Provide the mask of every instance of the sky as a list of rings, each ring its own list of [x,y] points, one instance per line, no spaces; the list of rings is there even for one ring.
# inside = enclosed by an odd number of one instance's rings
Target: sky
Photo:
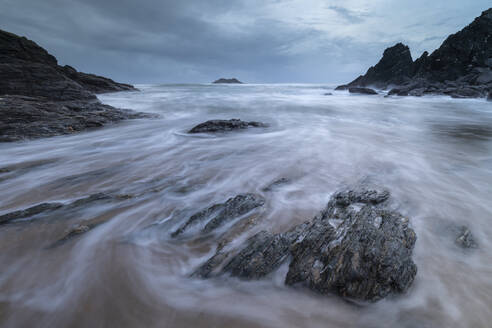
[[[159,0],[0,0],[0,29],[24,36],[38,43],[56,57],[61,65],[68,64],[81,71],[107,76],[121,82],[139,83],[208,83],[220,77],[235,77],[248,83],[343,83],[351,81],[377,62],[386,48],[400,42],[408,44],[415,60],[425,50],[431,52],[438,48],[448,35],[457,32],[491,6],[490,0]]]

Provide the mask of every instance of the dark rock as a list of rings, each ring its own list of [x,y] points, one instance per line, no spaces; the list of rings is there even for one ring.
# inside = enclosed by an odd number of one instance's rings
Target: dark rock
[[[0,98],[0,142],[46,137],[65,134],[69,134],[84,130],[103,126],[123,120],[148,117],[153,117],[147,114],[139,113],[128,110],[117,109],[108,105],[103,105],[98,100],[86,101],[77,100],[75,101],[55,101],[42,98],[38,98],[19,96],[6,96]]]
[[[235,78],[231,78],[229,79],[225,78],[221,78],[213,82],[215,84],[242,84],[244,83],[240,81]]]
[[[357,87],[349,87],[349,89],[348,89],[350,93],[364,94],[369,95],[377,95],[378,93],[374,90],[369,88]]]
[[[260,122],[253,122],[255,121],[250,122],[242,121],[238,119],[232,119],[228,120],[210,120],[203,123],[199,124],[191,129],[188,133],[196,133],[219,132],[224,132],[243,129],[246,129],[250,127],[268,127],[268,125]]]
[[[388,93],[389,96],[393,95],[402,96],[408,96],[409,94],[407,90],[403,90],[396,88],[392,88]]]
[[[72,67],[67,65],[61,68],[66,75],[70,78],[78,83],[85,88],[85,89],[97,94],[103,93],[123,91],[138,91],[135,87],[129,84],[120,83],[116,82],[111,79],[105,77],[99,76],[92,74],[78,72]]]
[[[262,189],[263,192],[269,192],[274,190],[280,186],[291,182],[291,180],[284,177],[271,182],[270,184],[263,188]]]
[[[0,225],[10,223],[16,220],[29,218],[37,215],[43,213],[52,211],[59,208],[64,205],[60,203],[41,203],[43,204],[36,205],[26,209],[20,210],[5,214],[0,217]]]
[[[195,225],[202,225],[201,232],[204,233],[209,233],[225,224],[241,217],[249,213],[253,210],[264,205],[265,199],[258,195],[247,193],[249,194],[240,195],[230,198],[224,203],[216,204],[191,216],[187,221],[171,234],[172,237],[176,237],[182,234],[191,227]]]
[[[391,88],[402,89],[405,95],[420,96],[427,94],[447,94],[456,98],[467,98],[486,97],[492,86],[492,8],[485,11],[469,25],[457,33],[449,36],[438,49],[431,54],[424,52],[421,57],[413,62],[408,47],[400,43],[385,50],[383,57],[377,65],[369,69],[365,75],[360,76],[349,84],[339,86],[336,90],[343,90],[352,87],[358,87],[375,86],[382,89]]]
[[[487,98],[488,101],[492,101],[492,91],[489,91]]]
[[[463,248],[477,248],[478,246],[471,232],[467,227],[463,226],[459,228],[459,231],[457,239],[456,237],[455,243],[459,246]]]
[[[324,93],[324,96],[329,96],[334,95],[332,93],[328,92],[329,93]]]
[[[205,277],[226,273],[245,279],[258,279],[270,274],[289,259],[291,260],[285,282],[288,285],[302,285],[322,294],[333,293],[349,298],[371,301],[376,301],[391,294],[405,292],[413,282],[417,269],[411,257],[416,238],[415,232],[408,226],[408,219],[396,212],[389,210],[386,204],[390,194],[386,191],[362,189],[336,193],[330,200],[325,210],[311,221],[297,226],[285,233],[273,234],[263,231],[250,238],[237,250],[226,252],[219,252],[196,271],[194,275]]]

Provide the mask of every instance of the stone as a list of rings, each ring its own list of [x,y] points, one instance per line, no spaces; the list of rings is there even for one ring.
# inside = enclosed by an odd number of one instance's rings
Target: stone
[[[303,286],[321,294],[334,293],[346,298],[367,301],[376,301],[392,294],[404,293],[411,285],[418,269],[412,259],[412,253],[416,239],[415,233],[409,226],[409,220],[400,214],[388,208],[389,191],[383,190],[360,188],[336,193],[332,196],[326,208],[312,220],[296,226],[287,232],[275,234],[263,231],[253,236],[238,248],[227,251],[221,250],[196,270],[194,275],[205,278],[227,274],[244,279],[260,279],[274,272],[284,263],[290,261],[284,284],[292,286]]]
[[[172,237],[176,237],[184,233],[193,226],[201,225],[201,233],[209,233],[222,226],[239,218],[240,218],[265,204],[265,199],[259,195],[248,193],[229,198],[225,203],[216,204],[193,215],[183,224],[171,234]]]
[[[471,232],[466,226],[463,226],[458,229],[458,235],[455,241],[455,243],[459,246],[463,248],[477,248],[478,246],[477,242],[475,241],[474,237]]]
[[[188,133],[199,133],[222,132],[226,132],[236,130],[246,129],[250,127],[268,127],[268,125],[264,123],[258,122],[253,122],[255,121],[249,122],[243,121],[239,119],[231,119],[229,120],[210,120],[203,123],[197,125],[191,129]]]

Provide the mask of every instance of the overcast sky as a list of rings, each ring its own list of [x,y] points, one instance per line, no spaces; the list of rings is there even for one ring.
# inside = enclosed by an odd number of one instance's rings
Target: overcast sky
[[[259,83],[329,83],[348,82],[364,72],[378,61],[384,49],[400,41],[410,46],[414,59],[426,49],[430,52],[439,46],[447,35],[458,31],[491,6],[490,0],[162,0],[158,1],[140,0],[0,0],[0,28],[32,39],[58,58],[60,65],[69,64],[79,70],[107,76],[122,82],[139,83],[168,83],[209,82],[220,77],[236,77],[246,82]]]

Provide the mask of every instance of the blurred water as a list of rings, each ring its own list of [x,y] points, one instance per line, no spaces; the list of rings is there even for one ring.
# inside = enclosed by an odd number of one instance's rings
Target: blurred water
[[[0,226],[0,327],[408,327],[489,327],[492,320],[492,190],[492,105],[484,100],[459,100],[441,97],[401,98],[350,95],[322,85],[141,85],[142,92],[117,93],[100,96],[101,101],[115,106],[160,114],[160,119],[134,120],[82,134],[0,145],[0,183],[0,215],[40,203],[54,201],[69,202],[101,191],[133,196],[125,201],[89,205],[60,216]],[[317,214],[336,189],[363,181],[385,186],[392,192],[395,207],[410,218],[418,237],[414,258],[419,270],[411,290],[406,294],[363,306],[354,306],[335,296],[320,296],[307,291],[283,287],[282,272],[260,282],[246,282],[228,278],[203,281],[189,278],[189,274],[212,254],[217,246],[214,240],[182,244],[171,240],[169,231],[195,212],[240,193],[253,192],[262,194],[267,200],[257,226],[249,234],[260,229],[282,231]],[[187,135],[186,131],[200,122],[215,118],[253,120],[269,123],[272,127],[222,135]],[[74,224],[98,217],[111,220],[57,248],[47,248]],[[468,226],[478,242],[479,249],[463,250],[455,245],[454,228],[461,225]],[[292,181],[267,194],[260,189],[282,176]]]

